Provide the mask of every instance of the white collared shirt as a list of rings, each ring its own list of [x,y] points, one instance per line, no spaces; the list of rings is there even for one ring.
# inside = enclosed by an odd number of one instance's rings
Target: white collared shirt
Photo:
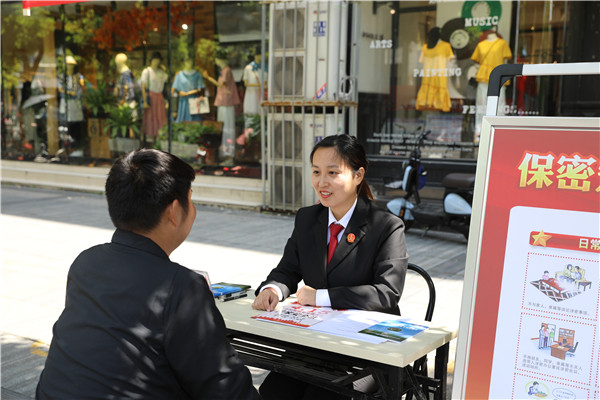
[[[338,221],[334,216],[330,208],[329,210],[329,214],[327,234],[327,245],[330,241],[330,230],[329,228],[332,223],[336,223],[343,226],[344,229],[339,232],[337,239],[339,244],[341,241],[357,204],[357,197],[352,206],[342,218]],[[316,306],[322,306],[331,307],[331,302],[328,291],[327,289],[317,289],[316,294]]]
[[[346,229],[352,216],[357,204],[358,196],[351,207],[343,217],[338,221],[333,215],[331,209],[328,209],[327,241],[329,245],[330,237],[330,231],[329,226],[333,223],[341,224],[344,228],[338,235],[338,243],[340,243]],[[327,289],[316,289],[316,306],[331,307],[331,302],[328,291]],[[272,287],[277,291],[280,301],[283,301],[283,294],[280,288],[273,284],[266,284],[261,290],[261,292],[267,288]]]
[[[329,215],[328,221],[327,240],[327,244],[329,244],[330,238],[330,230],[329,228],[332,223],[336,223],[343,226],[344,228],[338,235],[338,243],[339,243],[352,216],[357,203],[357,198],[355,201],[351,207],[343,217],[339,221],[335,219],[335,218],[330,208],[328,211]]]

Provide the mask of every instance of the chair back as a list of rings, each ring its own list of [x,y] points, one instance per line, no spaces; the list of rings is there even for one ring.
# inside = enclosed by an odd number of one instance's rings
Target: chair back
[[[426,310],[425,321],[431,321],[433,314],[435,305],[436,297],[436,293],[434,283],[430,275],[422,268],[417,265],[412,263],[408,263],[407,269],[415,272],[422,276],[426,282],[429,290],[429,300],[428,305]]]
[[[576,342],[575,345],[576,346],[574,346],[570,349],[567,351],[573,353],[576,351],[578,344],[578,342]]]
[[[429,302],[426,310],[425,321],[432,321],[436,298],[436,293],[434,284],[432,279],[428,272],[427,272],[422,268],[417,265],[412,263],[408,263],[407,270],[416,272],[418,274],[424,279],[427,284],[429,292]],[[428,377],[427,354],[413,363],[412,369],[416,375]],[[429,394],[430,389],[427,383],[423,383],[421,386],[425,393]],[[412,392],[408,392],[406,398],[408,400],[412,400]]]

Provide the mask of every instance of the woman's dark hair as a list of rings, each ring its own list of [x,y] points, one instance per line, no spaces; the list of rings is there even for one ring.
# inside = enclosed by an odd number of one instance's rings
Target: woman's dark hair
[[[187,212],[189,206],[188,195],[192,182],[195,178],[195,172],[193,168],[178,158],[168,153],[152,149],[141,149],[121,156],[114,164],[109,172],[105,187],[109,213],[111,219],[116,228],[129,231],[149,232],[157,226],[163,213],[169,204],[176,200],[182,205],[184,212]]]
[[[428,48],[430,49],[435,47],[441,35],[441,31],[439,27],[434,27],[428,32],[427,47]]]
[[[346,134],[327,136],[313,147],[310,156],[310,160],[312,164],[314,153],[320,148],[329,147],[333,147],[337,153],[348,166],[356,173],[361,167],[364,168],[365,174],[366,175],[369,163],[366,156],[366,152],[362,144],[354,137]],[[370,200],[374,199],[369,186],[364,177],[357,189],[358,195]]]

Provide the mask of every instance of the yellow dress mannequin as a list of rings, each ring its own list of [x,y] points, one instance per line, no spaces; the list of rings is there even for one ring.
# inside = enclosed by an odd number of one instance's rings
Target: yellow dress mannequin
[[[423,64],[423,76],[421,86],[417,94],[416,105],[416,110],[433,110],[450,111],[451,103],[447,85],[447,62],[454,57],[451,45],[447,42],[439,40],[439,28],[433,28],[429,34],[428,43],[423,46],[419,61]]]

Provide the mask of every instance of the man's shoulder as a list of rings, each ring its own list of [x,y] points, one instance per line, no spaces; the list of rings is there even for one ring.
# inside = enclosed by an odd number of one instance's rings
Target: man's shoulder
[[[114,267],[117,269],[122,269],[126,267],[141,269],[148,272],[148,276],[162,272],[166,274],[171,274],[180,271],[189,271],[191,270],[171,260],[155,248],[148,249],[129,246],[125,243],[118,243],[114,241],[93,246],[81,252],[75,260],[73,264],[90,265],[105,264],[107,268]]]

